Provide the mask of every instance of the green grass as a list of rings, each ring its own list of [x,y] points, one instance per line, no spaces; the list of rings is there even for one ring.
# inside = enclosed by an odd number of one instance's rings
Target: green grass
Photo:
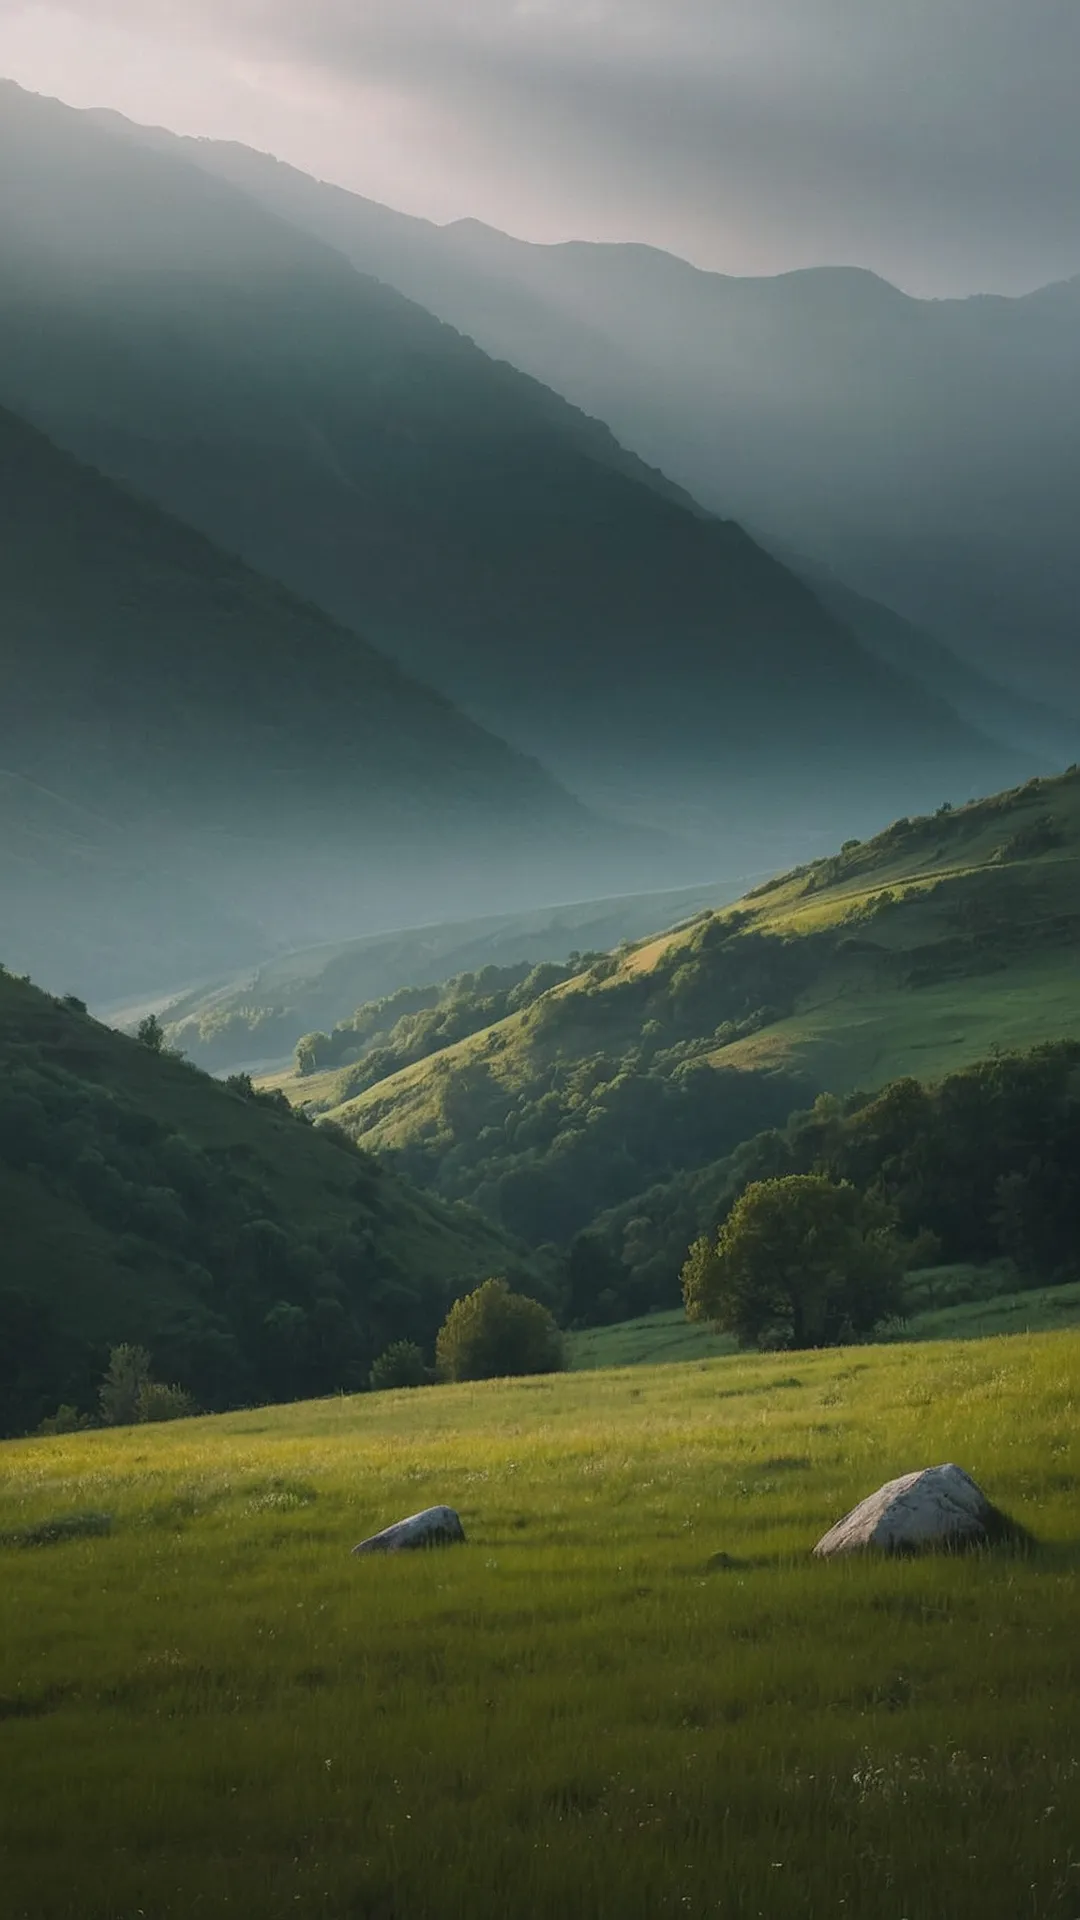
[[[748,1037],[711,1045],[718,1010],[706,994],[700,1001],[696,1039],[702,1061],[720,1067],[801,1077],[801,1085],[840,1093],[880,1088],[903,1074],[930,1081],[985,1057],[992,1049],[1024,1050],[1047,1040],[1080,1038],[1080,972],[1077,965],[1077,903],[1080,872],[1080,778],[1075,773],[1029,785],[855,844],[815,869],[805,868],[711,915],[715,928],[796,943],[812,937],[819,941],[808,977],[790,1008]],[[553,989],[546,999],[566,1001],[568,1018],[553,1042],[533,1013],[513,1015],[330,1110],[373,1149],[397,1149],[444,1137],[447,1077],[482,1066],[503,1089],[519,1092],[541,1082],[554,1056],[565,1067],[601,1052],[633,1058],[649,1008],[628,1000],[624,1017],[607,1002],[610,990],[647,975],[660,982],[694,957],[709,915],[636,944],[598,990],[586,975]],[[1052,829],[1052,844],[1025,846],[1023,835],[1044,819]],[[304,1099],[304,1082],[283,1083],[291,1098]]]
[[[1075,1596],[1080,1560],[1080,1338],[1059,1334],[735,1359],[328,1401],[142,1429],[6,1444],[0,1452],[0,1533],[24,1536],[0,1557],[0,1732],[6,1760],[0,1819],[4,1920],[159,1920],[239,1914],[357,1920],[723,1916],[725,1920],[1018,1920],[1075,1920],[1080,1872]],[[905,1467],[956,1459],[1041,1543],[1034,1555],[823,1565],[807,1558],[816,1537],[855,1500]],[[470,1544],[443,1554],[355,1562],[350,1545],[389,1519],[442,1499],[462,1511]],[[111,1532],[29,1544],[27,1534],[85,1514],[111,1516]]]
[[[566,1337],[570,1369],[577,1371],[659,1365],[683,1361],[704,1360],[736,1353],[736,1343],[731,1336],[715,1332],[708,1326],[688,1322],[682,1309],[648,1314],[631,1320],[571,1333]]]
[[[681,1308],[569,1334],[567,1342],[570,1368],[582,1371],[700,1361],[736,1352],[734,1338],[687,1320]],[[977,1339],[997,1333],[1038,1332],[1080,1326],[1080,1283],[1014,1292],[913,1314],[901,1327],[900,1336],[904,1341]]]

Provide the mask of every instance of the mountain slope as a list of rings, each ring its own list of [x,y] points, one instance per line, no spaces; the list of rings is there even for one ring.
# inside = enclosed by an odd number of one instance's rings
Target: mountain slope
[[[587,244],[534,246],[468,220],[442,228],[385,209],[229,142],[184,142],[190,157],[342,250],[347,256],[610,423],[616,433],[713,509],[761,529],[767,543],[799,548],[858,589],[961,648],[966,659],[1022,690],[1069,702],[1080,731],[1076,606],[1080,585],[1073,529],[1080,491],[1080,279],[1019,299],[913,300],[869,273],[830,267],[753,280],[707,273],[649,247]]]
[[[0,715],[2,958],[62,986],[79,980],[98,994],[171,981],[248,957],[291,935],[351,932],[469,903],[480,908],[617,872],[648,870],[650,853],[594,820],[540,770],[323,615],[56,448],[35,429],[0,411],[0,665],[5,693]]]
[[[601,951],[735,896],[743,889],[738,882],[715,882],[706,886],[580,902],[463,922],[444,922],[279,954],[259,966],[172,998],[157,997],[151,1005],[165,1026],[168,1039],[196,1063],[214,1071],[240,1067],[265,1072],[268,1063],[291,1056],[297,1040],[315,1030],[332,1029],[363,1005],[407,988],[420,988],[487,967],[565,960],[574,952]],[[152,1007],[143,1001],[134,1006],[111,1005],[102,1015],[122,1030],[134,1026]]]
[[[445,1194],[468,1197],[534,1240],[571,1237],[605,1207],[629,1201],[656,1181],[722,1157],[737,1142],[820,1093],[879,1087],[901,1075],[937,1076],[1002,1048],[1080,1037],[1080,774],[1074,773],[928,818],[898,821],[884,835],[770,883],[734,904],[620,954],[490,1028],[400,1072],[332,1111],[366,1146],[396,1154],[411,1173]]]
[[[187,1066],[106,1029],[79,1011],[0,971],[0,1198],[5,1240],[0,1302],[0,1433],[31,1425],[64,1399],[92,1409],[94,1388],[112,1344],[145,1343],[159,1370],[211,1405],[364,1384],[373,1354],[397,1337],[432,1340],[451,1298],[482,1276],[522,1265],[517,1249],[479,1218],[412,1191],[402,1181],[244,1088],[225,1088]]]
[[[734,525],[709,519],[617,445],[607,430],[347,264],[343,257],[186,160],[133,146],[90,119],[10,91],[0,126],[0,194],[0,231],[8,270],[0,296],[0,390],[63,440],[365,632],[594,800],[711,832],[720,813],[748,864],[763,864],[779,825],[792,846],[791,809],[814,803],[797,830],[808,847],[842,817],[879,819],[904,806],[1001,780],[1003,756],[915,686],[867,655],[801,584]]]

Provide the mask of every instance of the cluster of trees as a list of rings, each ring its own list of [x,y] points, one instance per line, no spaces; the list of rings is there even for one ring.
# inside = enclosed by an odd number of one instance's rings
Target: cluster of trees
[[[600,1319],[678,1302],[678,1278],[688,1243],[716,1235],[750,1185],[810,1174],[847,1186],[887,1212],[902,1243],[917,1248],[921,1264],[1012,1260],[1023,1279],[1035,1284],[1075,1278],[1080,1268],[1080,1043],[1060,1041],[1020,1055],[999,1054],[930,1085],[903,1078],[874,1095],[821,1096],[810,1109],[794,1113],[784,1127],[765,1130],[711,1166],[684,1173],[655,1186],[595,1223],[577,1260],[597,1277],[592,1314]],[[590,1312],[584,1292],[578,1312]]]
[[[565,962],[523,963],[502,967],[492,965],[458,975],[439,986],[407,987],[362,1007],[330,1032],[309,1033],[296,1044],[296,1069],[301,1076],[336,1067],[350,1068],[337,1088],[336,1098],[343,1100],[361,1092],[409,1064],[439,1052],[506,1017],[533,1005],[542,995],[600,961],[603,955],[572,953]]]
[[[496,1276],[453,1303],[435,1341],[435,1366],[429,1369],[423,1351],[415,1342],[396,1342],[376,1359],[370,1374],[372,1390],[420,1386],[436,1380],[451,1382],[476,1381],[505,1376],[541,1374],[561,1370],[566,1364],[565,1339],[551,1311],[531,1296],[514,1292],[505,1278]]]
[[[782,1121],[797,1098],[798,1082],[775,1076],[711,1068],[693,1061],[647,1064],[640,1059],[603,1053],[571,1063],[537,1061],[525,1083],[502,1078],[483,1060],[433,1078],[431,1130],[395,1153],[394,1164],[411,1179],[445,1197],[477,1205],[507,1231],[536,1248],[549,1243],[567,1246],[598,1214],[679,1169],[712,1160],[767,1124]]]
[[[56,1412],[42,1420],[40,1431],[51,1435],[84,1430],[94,1426],[120,1426],[162,1422],[190,1416],[198,1410],[191,1394],[177,1385],[169,1385],[153,1378],[151,1357],[145,1347],[123,1342],[111,1350],[108,1364],[98,1392],[97,1417],[69,1403],[62,1403]]]

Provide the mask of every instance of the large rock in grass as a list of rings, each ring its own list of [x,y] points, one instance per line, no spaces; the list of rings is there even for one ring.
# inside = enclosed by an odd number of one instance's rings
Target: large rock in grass
[[[869,1550],[890,1554],[912,1554],[934,1550],[954,1550],[1025,1540],[1024,1531],[993,1506],[966,1471],[952,1463],[909,1473],[884,1485],[840,1520],[819,1541],[813,1551],[817,1557],[831,1557]]]
[[[352,1551],[354,1555],[395,1552],[446,1546],[465,1541],[466,1537],[459,1515],[447,1505],[435,1506],[403,1519],[357,1545]]]

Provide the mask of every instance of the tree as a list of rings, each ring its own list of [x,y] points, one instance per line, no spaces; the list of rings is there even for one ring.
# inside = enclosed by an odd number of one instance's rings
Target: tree
[[[564,1341],[552,1314],[536,1300],[512,1293],[505,1278],[493,1278],[452,1306],[436,1342],[436,1365],[439,1378],[452,1381],[478,1380],[503,1376],[545,1373],[560,1370],[565,1364]]]
[[[135,1036],[138,1043],[151,1052],[161,1054],[165,1049],[165,1030],[155,1013],[149,1013],[138,1025]]]
[[[150,1382],[150,1355],[142,1346],[124,1343],[112,1348],[107,1369],[99,1391],[101,1417],[105,1425],[130,1425],[138,1422],[140,1394]]]
[[[426,1384],[429,1376],[422,1349],[413,1342],[402,1340],[392,1344],[378,1356],[371,1367],[369,1379],[371,1390],[376,1391],[403,1388],[415,1388]]]
[[[816,1173],[755,1182],[746,1188],[719,1230],[715,1243],[700,1239],[691,1249],[682,1273],[685,1308],[691,1320],[712,1319],[746,1345],[803,1347],[836,1344],[871,1327],[898,1307],[905,1259],[890,1210],[882,1203]]]

